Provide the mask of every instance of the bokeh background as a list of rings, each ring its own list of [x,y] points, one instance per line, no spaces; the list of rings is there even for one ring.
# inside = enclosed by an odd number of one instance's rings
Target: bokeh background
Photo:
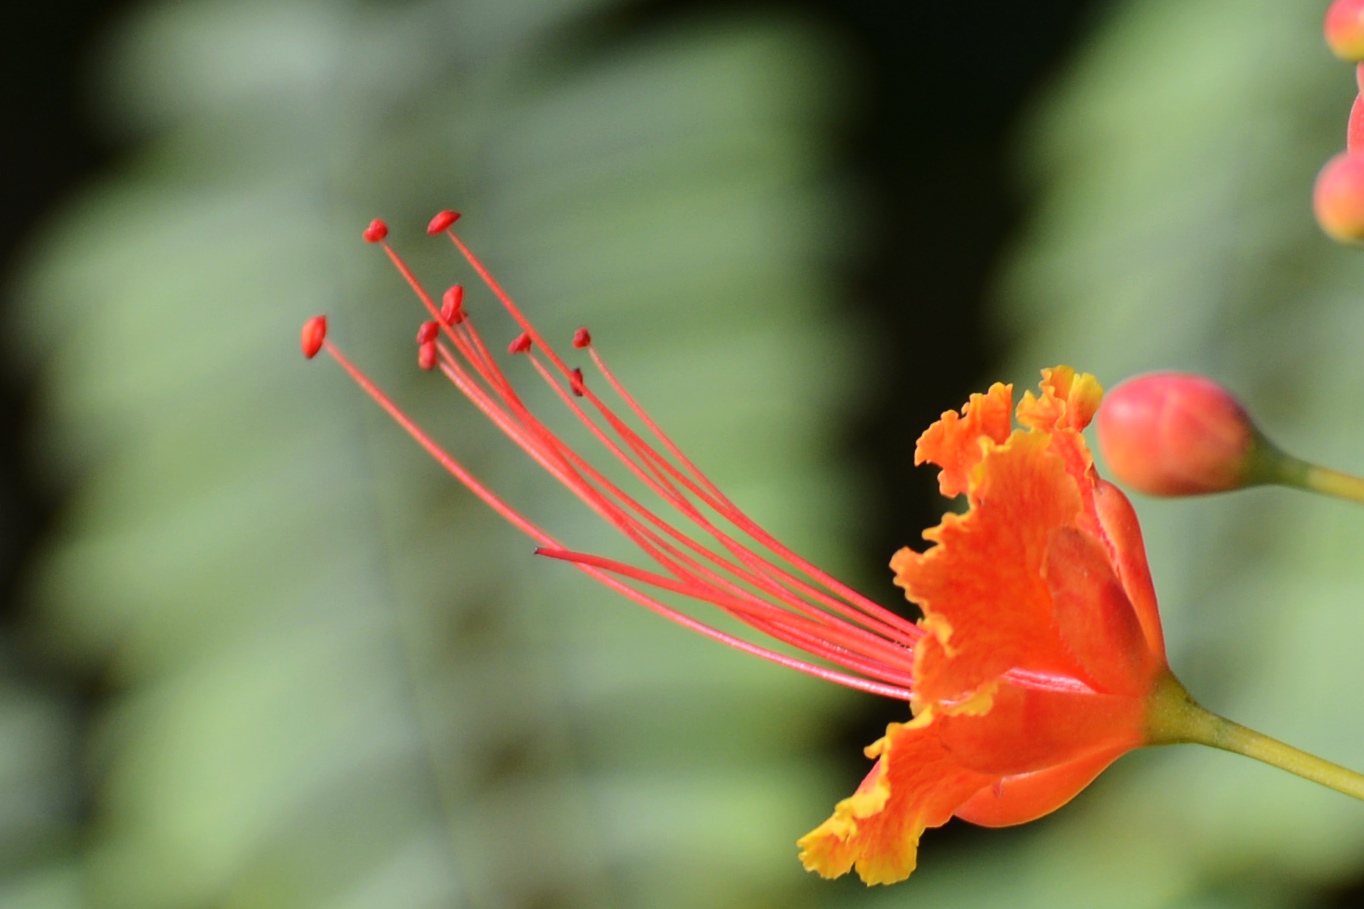
[[[888,890],[801,872],[793,846],[866,772],[860,749],[904,708],[781,671],[693,637],[529,554],[529,547],[430,463],[330,365],[297,356],[298,325],[325,310],[337,339],[496,487],[580,549],[611,548],[611,538],[412,363],[413,301],[358,230],[377,214],[433,286],[469,276],[421,227],[441,207],[465,210],[464,233],[552,337],[585,322],[620,375],[714,478],[780,537],[884,602],[895,603],[884,562],[938,517],[931,472],[911,468],[912,441],[936,414],[998,377],[1031,386],[1039,367],[1067,361],[1110,384],[1135,371],[1171,366],[1209,372],[1241,392],[1273,436],[1301,454],[1364,471],[1364,256],[1320,237],[1307,203],[1315,170],[1342,145],[1353,75],[1321,47],[1322,0],[1076,0],[1019,4],[573,0],[172,0],[103,4],[64,0],[6,9],[3,45],[3,569],[0,639],[0,907],[273,907],[1101,907],[1350,906],[1364,893],[1364,808],[1246,759],[1188,747],[1129,755],[1062,812],[1017,830],[981,831],[957,822],[926,834],[915,878]],[[1362,511],[1272,489],[1189,502],[1139,501],[1176,670],[1211,708],[1337,761],[1364,768]]]

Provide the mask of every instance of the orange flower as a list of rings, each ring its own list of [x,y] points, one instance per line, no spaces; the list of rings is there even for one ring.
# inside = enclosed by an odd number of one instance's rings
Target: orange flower
[[[524,331],[507,346],[508,355],[525,358],[608,454],[632,474],[638,489],[622,489],[531,412],[477,331],[456,284],[438,306],[388,244],[382,221],[368,227],[364,239],[381,244],[433,317],[417,333],[419,366],[438,370],[522,449],[637,546],[649,569],[570,550],[487,488],[435,443],[327,339],[324,318],[309,320],[300,339],[306,356],[325,350],[459,481],[540,545],[537,553],[564,561],[655,612],[733,647],[846,686],[907,701],[915,717],[893,725],[866,753],[877,762],[855,793],[800,842],[805,867],[832,877],[856,868],[867,883],[897,882],[912,873],[921,831],[956,816],[990,827],[1020,823],[1050,812],[1069,800],[1120,754],[1161,737],[1147,731],[1158,686],[1177,718],[1186,701],[1167,670],[1159,620],[1136,517],[1123,494],[1097,477],[1082,433],[1103,395],[1095,379],[1062,366],[1044,371],[1040,395],[1026,394],[1016,410],[1023,429],[1011,428],[1012,388],[999,384],[933,425],[919,441],[916,461],[937,463],[944,495],[967,494],[969,510],[926,532],[928,551],[902,550],[891,560],[896,582],[924,614],[917,624],[878,605],[796,556],[738,509],[667,438],[607,369],[585,328],[573,335],[571,356],[586,356],[598,376],[590,382],[542,337],[451,229],[457,216],[446,211],[434,218],[428,231],[447,235]],[[696,617],[696,603],[708,604],[773,642],[771,646],[725,632]],[[648,505],[650,498],[667,505],[667,520]],[[1183,726],[1160,740],[1178,741]]]
[[[919,440],[915,461],[938,463],[943,494],[967,494],[969,511],[948,516],[923,536],[935,545],[921,553],[905,548],[891,560],[897,583],[922,610],[925,634],[915,647],[911,722],[894,724],[866,753],[877,762],[853,796],[839,803],[832,817],[800,841],[805,867],[831,877],[855,868],[868,884],[900,881],[914,871],[919,834],[956,816],[988,827],[1018,824],[1047,814],[1071,799],[1118,756],[1147,742],[1148,699],[1167,670],[1156,602],[1135,516],[1123,493],[1098,478],[1081,432],[1095,413],[1103,392],[1094,378],[1063,366],[1043,371],[1040,397],[1026,393],[1016,412],[1025,429],[1011,429],[1012,388],[998,384],[933,425]]]

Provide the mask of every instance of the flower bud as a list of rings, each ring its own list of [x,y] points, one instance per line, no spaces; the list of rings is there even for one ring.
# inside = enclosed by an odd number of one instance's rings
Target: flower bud
[[[1347,129],[1347,151],[1352,154],[1358,154],[1364,151],[1364,92],[1356,96],[1350,112]]]
[[[1240,403],[1222,386],[1202,376],[1176,373],[1155,373],[1123,382],[1107,395],[1097,417],[1099,444],[1114,478],[1135,489],[1156,496],[1178,496],[1232,490],[1256,481],[1252,474],[1258,452],[1267,444]]]
[[[1318,176],[1313,195],[1313,206],[1318,223],[1325,233],[1340,242],[1351,243],[1364,240],[1364,154],[1354,154],[1346,152],[1337,156],[1327,163]]]
[[[1323,29],[1326,41],[1330,49],[1337,57],[1349,61],[1357,61],[1364,60],[1364,0],[1334,0],[1326,12]]]

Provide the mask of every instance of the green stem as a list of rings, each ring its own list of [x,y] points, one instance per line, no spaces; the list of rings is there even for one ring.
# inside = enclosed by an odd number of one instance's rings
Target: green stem
[[[1311,463],[1286,453],[1262,439],[1254,455],[1250,471],[1250,483],[1275,483],[1358,503],[1364,504],[1364,478],[1355,476]]]
[[[1148,744],[1157,745],[1184,743],[1202,744],[1247,756],[1358,799],[1364,800],[1364,775],[1305,752],[1215,714],[1199,705],[1172,674],[1167,674],[1157,685],[1151,696],[1148,723]]]
[[[1302,480],[1301,488],[1342,499],[1364,504],[1364,479],[1354,476],[1314,465],[1308,465]]]

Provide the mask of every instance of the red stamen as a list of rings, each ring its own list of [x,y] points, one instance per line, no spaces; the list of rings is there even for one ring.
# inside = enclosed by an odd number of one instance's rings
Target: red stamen
[[[437,322],[428,320],[421,324],[417,333],[416,338],[418,345],[424,345],[434,341],[437,337],[439,332],[439,326]]]
[[[378,243],[385,239],[388,233],[388,228],[384,221],[377,219],[373,219],[364,231],[362,235],[364,240],[369,243]]]
[[[605,571],[590,565],[578,564],[579,570],[606,586],[673,622],[733,648],[819,678],[871,693],[899,699],[909,699],[909,689],[864,679],[777,652],[721,631],[672,608],[622,582]],[[547,550],[564,551],[554,538],[514,510],[484,486],[457,461],[442,449],[427,435],[355,365],[329,342],[323,346],[364,391],[369,395],[440,464],[476,496],[506,520]]]
[[[446,230],[458,220],[461,216],[459,213],[448,210],[440,212],[432,218],[427,227],[427,234],[434,235]]]
[[[456,325],[464,321],[465,315],[463,310],[464,288],[457,284],[449,288],[443,296],[442,306],[440,312],[440,322],[447,326]]]
[[[625,390],[609,371],[595,351],[590,351],[593,361],[610,386],[680,465],[681,469],[671,464],[630,429],[586,388],[585,396],[638,456],[648,461],[648,470],[658,478],[657,470],[662,469],[690,493],[796,568],[852,604],[840,606],[816,591],[822,602],[846,615],[860,613],[871,617],[887,629],[892,629],[909,644],[923,634],[915,624],[868,600],[784,547],[732,504],[680,451]],[[569,374],[567,366],[543,340],[529,321],[478,259],[454,233],[448,233],[449,238],[527,334],[542,348],[561,374]],[[734,541],[716,537],[739,558],[750,561],[758,557]],[[650,487],[678,507],[675,489],[671,497],[659,487]],[[616,448],[612,452],[635,471],[635,465]],[[703,525],[710,535],[718,533],[713,526]],[[694,510],[687,517],[698,520]]]
[[[587,386],[581,369],[568,367],[450,228],[457,215],[441,212],[429,227],[445,232],[523,331],[508,347],[509,354],[526,354],[533,368],[598,443],[644,488],[676,511],[669,521],[606,477],[531,412],[463,312],[463,288],[456,284],[446,292],[439,309],[400,257],[384,242],[385,252],[444,331],[427,322],[419,333],[419,365],[425,370],[437,366],[468,399],[531,458],[638,547],[657,571],[568,551],[475,480],[328,343],[322,343],[364,389],[455,477],[497,512],[540,544],[545,555],[567,561],[593,578],[667,618],[738,649],[839,684],[902,699],[910,697],[914,644],[923,633],[914,623],[866,599],[790,552],[732,504],[674,445],[620,385],[593,350],[588,353],[610,389],[625,403],[624,414],[644,425],[638,432]],[[664,591],[712,606],[762,634],[837,668],[797,658],[724,633],[662,602],[645,590]],[[580,327],[571,340],[576,350],[591,347],[591,335]]]
[[[424,371],[429,371],[433,369],[437,362],[438,356],[437,345],[434,340],[429,340],[419,345],[418,354],[418,367]]]
[[[320,315],[309,319],[303,325],[301,335],[301,346],[303,354],[308,360],[316,356],[325,341],[327,329],[327,318]]]
[[[613,560],[587,554],[537,547],[536,555],[592,566],[650,585],[712,603],[726,612],[787,643],[795,644],[814,654],[849,665],[849,661],[861,655],[859,672],[885,680],[910,685],[913,675],[903,666],[905,653],[883,640],[860,630],[826,625],[800,615],[766,608],[769,604],[751,597],[723,595],[704,585],[670,578]],[[870,663],[867,658],[876,659],[880,653],[881,663]]]

